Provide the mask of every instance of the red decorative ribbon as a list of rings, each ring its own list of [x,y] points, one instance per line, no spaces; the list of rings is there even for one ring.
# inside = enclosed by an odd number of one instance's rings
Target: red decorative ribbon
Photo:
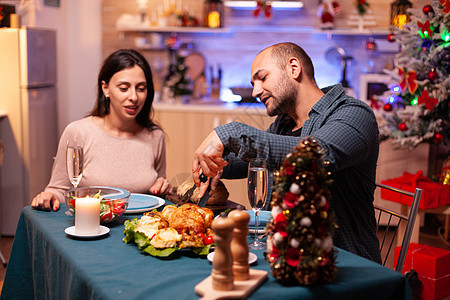
[[[450,11],[450,0],[440,0],[440,3],[443,8],[443,12],[445,13],[449,13]]]
[[[377,111],[380,107],[380,105],[378,101],[374,99],[372,98],[374,97],[370,97],[370,107],[376,109]]]
[[[432,30],[430,22],[428,19],[425,23],[417,22],[419,28],[420,28],[423,35],[423,36],[427,36],[426,33],[427,32],[428,32],[428,36],[431,37],[433,32],[433,28]]]
[[[429,97],[429,94],[427,90],[422,91],[422,95],[418,97],[418,104],[425,104],[425,107],[429,110],[433,110],[434,106],[437,105],[438,101],[438,99],[437,98]]]
[[[264,1],[257,1],[257,6],[255,10],[253,12],[253,16],[256,17],[260,14],[261,11],[265,11],[264,12],[266,19],[270,19],[272,17],[271,8],[271,4],[268,4]]]
[[[403,91],[408,87],[411,94],[414,94],[418,87],[416,80],[417,76],[415,71],[411,71],[407,72],[406,69],[403,69],[399,68],[399,74],[402,78],[399,84]]]

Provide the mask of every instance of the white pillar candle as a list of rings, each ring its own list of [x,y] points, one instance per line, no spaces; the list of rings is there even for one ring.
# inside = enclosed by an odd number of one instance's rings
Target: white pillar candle
[[[75,202],[75,233],[83,235],[94,234],[98,234],[100,227],[100,199],[94,198],[85,197],[83,198],[77,198]]]

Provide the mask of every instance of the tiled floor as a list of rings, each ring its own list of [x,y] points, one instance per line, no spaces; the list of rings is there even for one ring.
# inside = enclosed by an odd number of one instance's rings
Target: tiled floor
[[[450,242],[443,239],[438,233],[439,228],[442,226],[442,222],[434,215],[427,215],[425,223],[427,225],[421,229],[419,239],[419,243],[436,247],[444,249],[450,250]],[[0,244],[0,250],[7,261],[10,255],[11,250],[13,241],[13,237],[1,237]],[[6,271],[6,268],[0,264],[0,292],[2,287]],[[387,261],[386,266],[393,269],[394,261],[394,255],[393,250]],[[446,300],[450,300],[450,297],[447,297]]]

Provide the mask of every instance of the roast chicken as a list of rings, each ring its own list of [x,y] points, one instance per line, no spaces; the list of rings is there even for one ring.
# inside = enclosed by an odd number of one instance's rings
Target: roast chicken
[[[211,224],[214,218],[214,214],[210,209],[200,207],[194,204],[185,204],[178,207],[171,205],[165,207],[162,212],[153,212],[145,213],[138,225],[139,230],[147,235],[146,232],[150,234],[156,234],[157,242],[151,243],[157,248],[163,248],[169,245],[173,246],[175,241],[180,248],[197,247],[203,247],[204,245],[203,238],[196,234],[202,233],[208,236],[214,234],[211,228]],[[156,221],[157,221],[158,225],[153,222],[145,221],[145,217],[150,217]],[[146,229],[148,223],[157,231]],[[167,234],[158,234],[162,229]],[[141,222],[145,222],[146,224],[143,223],[141,227]]]

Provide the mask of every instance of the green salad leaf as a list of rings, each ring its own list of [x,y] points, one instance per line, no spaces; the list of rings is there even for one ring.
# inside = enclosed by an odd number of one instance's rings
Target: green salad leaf
[[[123,238],[123,240],[125,243],[134,242],[134,234],[138,224],[138,219],[137,217],[131,220],[126,220],[124,224],[124,230],[125,238]]]
[[[171,255],[174,252],[180,248],[176,247],[161,249],[157,249],[155,248],[151,245],[150,245],[144,249],[143,252],[147,253],[153,256],[163,257],[167,257]]]
[[[210,251],[210,248],[216,244],[210,244],[203,247],[197,248],[192,248],[192,250],[195,254],[200,255],[208,255]]]

